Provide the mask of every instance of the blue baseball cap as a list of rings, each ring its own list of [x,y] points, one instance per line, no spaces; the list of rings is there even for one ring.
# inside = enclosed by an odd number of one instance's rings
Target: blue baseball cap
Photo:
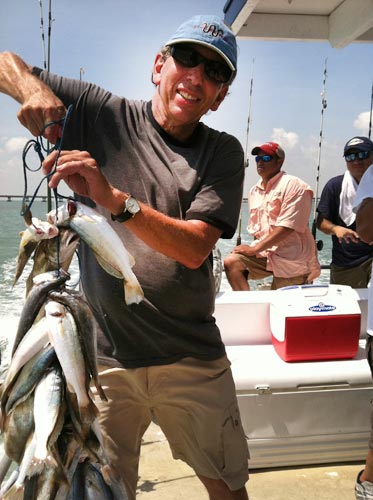
[[[373,142],[367,137],[362,136],[358,136],[349,140],[344,147],[344,157],[348,151],[352,149],[355,149],[359,151],[373,151]]]
[[[196,15],[179,26],[179,27],[165,45],[170,46],[179,43],[194,43],[203,45],[214,50],[225,60],[229,67],[233,72],[237,72],[237,45],[235,36],[221,18],[213,15]]]

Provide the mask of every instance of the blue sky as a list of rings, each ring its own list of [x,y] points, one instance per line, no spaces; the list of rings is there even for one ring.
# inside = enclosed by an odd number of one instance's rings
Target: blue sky
[[[205,116],[202,121],[219,130],[224,130],[238,137],[245,149],[247,141],[249,149],[268,140],[278,140],[286,151],[285,170],[304,179],[316,190],[324,63],[327,58],[326,100],[327,107],[324,113],[323,138],[321,153],[319,191],[329,178],[344,172],[345,164],[342,155],[344,143],[355,135],[368,135],[371,90],[373,75],[373,44],[352,44],[342,49],[334,49],[326,42],[276,42],[239,40],[238,75],[226,99],[217,112]],[[137,0],[133,3],[126,0],[53,0],[52,5],[51,56],[50,61],[51,71],[79,79],[81,67],[85,70],[84,78],[128,98],[149,100],[153,92],[150,76],[155,54],[180,23],[195,14],[208,13],[223,15],[224,0],[189,0],[183,3],[172,0]],[[9,50],[17,53],[30,64],[43,66],[43,57],[39,0],[0,0],[0,50]],[[18,122],[16,115],[19,106],[8,97],[0,94],[0,194],[17,194],[23,192],[21,152],[30,135]],[[257,179],[255,164],[249,156],[245,192]],[[48,0],[43,0],[44,31],[47,43],[48,25]],[[253,74],[250,132],[247,140],[250,82]],[[42,178],[39,174],[33,174],[30,189]]]

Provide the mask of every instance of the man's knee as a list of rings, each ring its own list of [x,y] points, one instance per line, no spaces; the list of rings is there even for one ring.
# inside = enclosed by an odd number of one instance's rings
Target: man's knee
[[[226,256],[224,260],[224,267],[225,271],[243,271],[245,268],[240,258],[239,254],[233,254],[231,253]]]

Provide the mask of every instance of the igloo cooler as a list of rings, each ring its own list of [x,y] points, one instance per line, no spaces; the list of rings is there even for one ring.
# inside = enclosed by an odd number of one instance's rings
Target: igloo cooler
[[[278,289],[274,295],[270,305],[270,320],[272,343],[279,356],[288,362],[342,359],[352,358],[357,354],[360,331],[361,312],[355,291],[349,286],[341,285],[298,285]]]

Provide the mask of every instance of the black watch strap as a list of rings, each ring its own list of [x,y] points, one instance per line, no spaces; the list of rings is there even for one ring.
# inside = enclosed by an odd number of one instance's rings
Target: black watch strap
[[[114,222],[115,221],[122,223],[128,220],[133,217],[133,214],[127,210],[125,209],[123,212],[117,215],[115,215],[111,214],[111,218]]]

